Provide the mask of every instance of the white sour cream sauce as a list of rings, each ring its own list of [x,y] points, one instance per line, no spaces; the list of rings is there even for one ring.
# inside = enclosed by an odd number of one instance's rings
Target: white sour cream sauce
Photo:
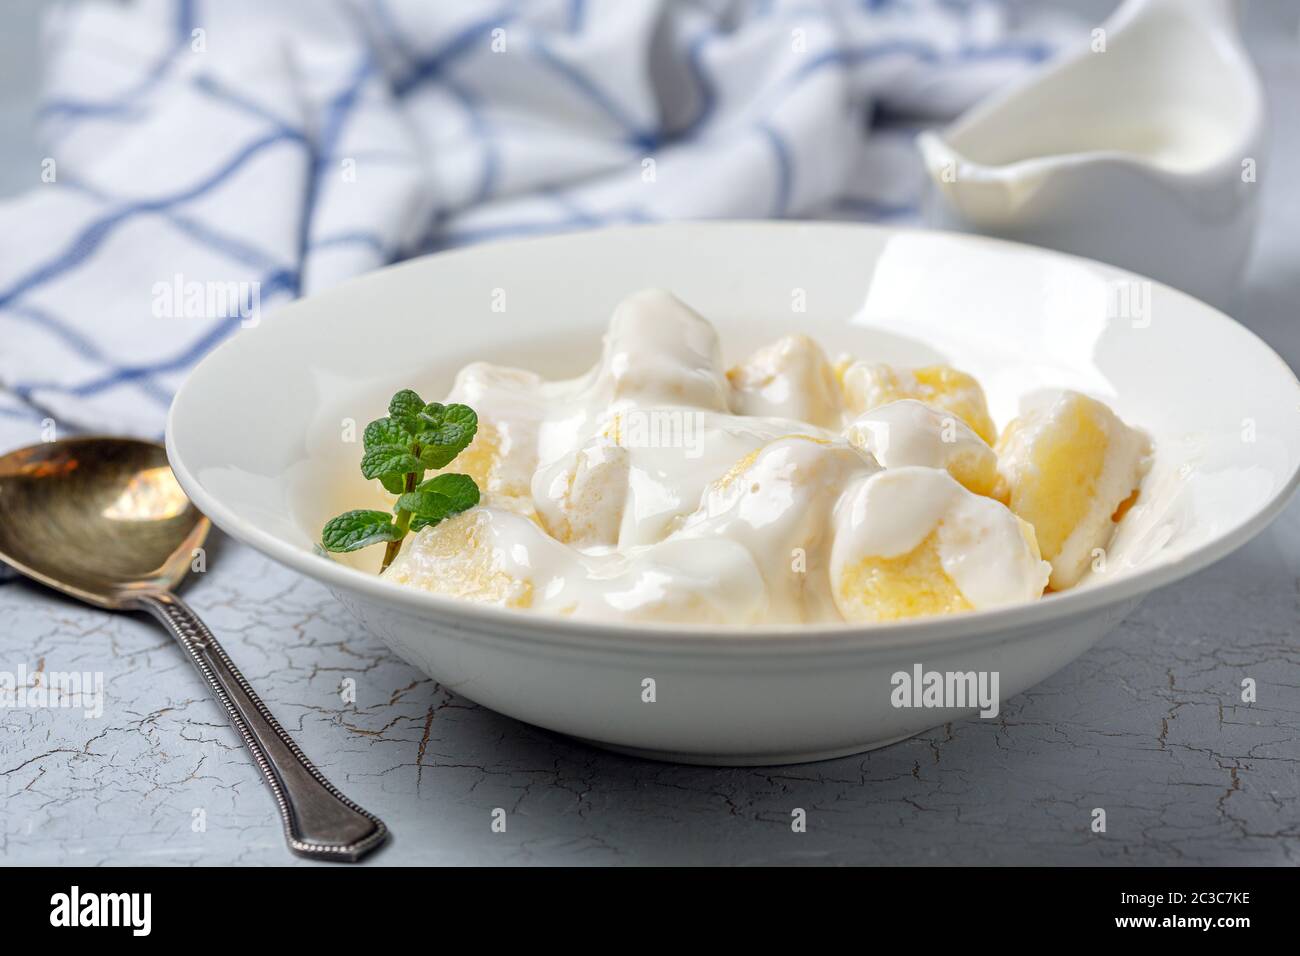
[[[872,480],[887,475],[873,455],[850,442],[839,429],[848,426],[826,358],[810,339],[792,336],[753,355],[727,379],[716,332],[708,322],[666,291],[650,290],[631,295],[615,309],[597,366],[575,380],[547,381],[530,372],[477,362],[462,369],[446,401],[466,403],[478,412],[483,452],[493,452],[480,507],[451,521],[473,524],[470,547],[480,578],[494,584],[454,590],[457,597],[587,618],[725,624],[843,622],[834,597],[837,568],[856,558],[904,555],[942,522],[940,549],[945,570],[975,608],[1033,599],[1041,592],[1046,573],[1025,547],[1013,516],[998,503],[969,494],[942,471],[944,449],[928,439],[894,435],[913,480],[872,489]],[[449,562],[472,560],[433,543],[445,524],[410,536],[385,576],[406,585],[448,594]],[[925,448],[935,448],[936,461],[926,461]],[[896,429],[917,417],[899,416]]]

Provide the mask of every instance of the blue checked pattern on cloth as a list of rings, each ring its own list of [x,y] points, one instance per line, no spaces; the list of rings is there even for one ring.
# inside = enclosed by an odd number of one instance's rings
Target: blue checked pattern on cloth
[[[204,353],[288,300],[405,257],[469,243],[615,224],[690,218],[820,217],[914,221],[921,175],[911,141],[918,126],[948,118],[1017,77],[1079,33],[1056,21],[1020,16],[1004,2],[940,0],[535,0],[529,3],[480,0],[99,0],[59,4],[47,21],[48,93],[39,114],[49,156],[27,194],[0,205],[0,430],[8,446],[40,440],[39,425],[158,436],[174,390]],[[168,294],[194,286],[236,289],[224,306]]]

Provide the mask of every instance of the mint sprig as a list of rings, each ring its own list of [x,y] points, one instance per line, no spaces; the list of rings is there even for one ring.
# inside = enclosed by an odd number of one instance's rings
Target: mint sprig
[[[328,521],[322,529],[321,544],[329,552],[349,552],[381,542],[387,543],[381,572],[393,562],[408,531],[417,531],[475,506],[480,500],[480,491],[471,477],[463,474],[440,474],[425,480],[425,471],[445,468],[470,444],[477,430],[477,415],[470,407],[458,404],[425,403],[414,390],[405,389],[395,394],[389,404],[389,416],[370,422],[363,433],[364,450],[360,465],[364,478],[379,480],[385,489],[398,497],[391,514],[383,511],[360,509],[343,513]]]

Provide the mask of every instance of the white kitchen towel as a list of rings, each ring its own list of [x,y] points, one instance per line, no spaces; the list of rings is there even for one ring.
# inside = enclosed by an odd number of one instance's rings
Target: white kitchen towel
[[[39,113],[48,153],[26,195],[0,205],[0,417],[62,428],[159,435],[170,399],[192,365],[222,339],[258,324],[280,303],[406,256],[472,242],[612,224],[710,217],[826,217],[907,220],[915,216],[920,174],[911,142],[916,126],[949,117],[1039,63],[1071,35],[1066,23],[986,0],[284,0],[88,0],[58,5],[47,22],[48,95]]]

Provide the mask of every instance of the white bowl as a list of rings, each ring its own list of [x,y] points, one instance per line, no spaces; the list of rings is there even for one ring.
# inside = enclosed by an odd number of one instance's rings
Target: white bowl
[[[176,396],[167,427],[167,448],[176,476],[198,507],[226,532],[326,585],[367,628],[443,686],[505,714],[598,744],[657,758],[710,763],[781,763],[817,759],[881,746],[973,711],[893,707],[891,676],[898,671],[997,671],[1002,700],[1019,693],[1068,663],[1107,633],[1151,590],[1204,568],[1257,534],[1282,508],[1300,473],[1300,382],[1276,354],[1239,324],[1183,293],[1086,260],[991,239],[838,224],[717,223],[636,227],[485,246],[429,257],[365,276],[293,305],[229,340],[200,364]],[[650,285],[670,289],[716,323],[729,361],[785,331],[805,331],[836,351],[892,362],[950,361],[981,379],[1000,426],[1014,414],[1020,395],[1043,386],[1067,386],[1092,393],[1154,436],[1156,456],[1139,504],[1123,519],[1104,571],[1070,591],[1025,606],[876,626],[765,627],[739,630],[682,626],[621,626],[477,606],[393,585],[374,576],[379,548],[340,562],[313,552],[320,525],[336,512],[384,499],[357,471],[360,445],[347,437],[381,414],[390,393],[409,384],[431,399],[442,396],[460,365],[478,359],[523,365],[551,375],[576,373],[595,361],[608,315],[622,296]],[[654,679],[655,702],[643,701],[644,680]]]

